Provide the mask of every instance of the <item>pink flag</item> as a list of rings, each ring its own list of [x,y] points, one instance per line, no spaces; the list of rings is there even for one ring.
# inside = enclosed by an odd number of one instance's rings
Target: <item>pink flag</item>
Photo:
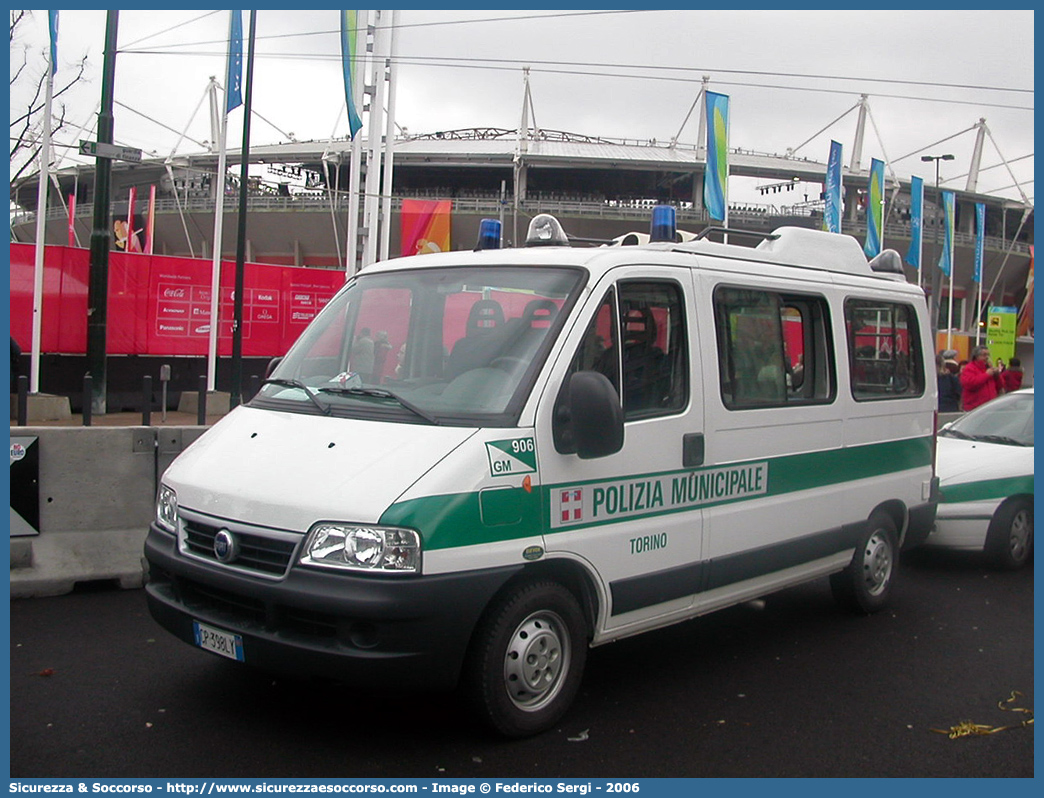
[[[74,222],[76,199],[74,194],[69,195],[68,208],[68,247],[75,247],[75,237]]]
[[[151,185],[150,190],[147,224],[146,229],[146,254],[153,254],[156,192],[156,185]]]

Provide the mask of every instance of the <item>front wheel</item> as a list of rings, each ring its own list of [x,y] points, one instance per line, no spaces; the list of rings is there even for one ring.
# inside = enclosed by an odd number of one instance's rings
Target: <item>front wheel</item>
[[[998,567],[1008,570],[1015,570],[1025,565],[1029,560],[1032,552],[1033,538],[1033,503],[1024,497],[1007,501],[999,507],[990,523],[985,546],[986,550]]]
[[[885,607],[889,601],[898,565],[898,537],[894,523],[890,516],[883,513],[876,513],[869,519],[867,531],[861,538],[851,563],[842,571],[831,576],[830,582],[834,597],[845,608],[856,612],[873,613]]]
[[[567,710],[576,695],[586,659],[587,645],[586,625],[579,604],[571,592],[555,582],[529,583],[504,595],[490,607],[476,631],[465,672],[464,687],[480,715],[500,733],[510,737],[522,737],[550,729]]]

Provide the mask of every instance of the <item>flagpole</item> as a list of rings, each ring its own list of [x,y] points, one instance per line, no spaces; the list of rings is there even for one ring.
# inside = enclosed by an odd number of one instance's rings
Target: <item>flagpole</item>
[[[30,393],[35,394],[39,393],[39,375],[42,329],[42,311],[47,200],[48,189],[51,133],[51,109],[53,90],[53,76],[55,68],[50,48],[48,54],[48,65],[45,83],[45,97],[43,131],[39,156],[40,162],[38,177],[38,193],[36,227],[31,356],[30,367]]]
[[[385,144],[384,167],[382,178],[383,184],[381,195],[381,211],[382,219],[379,254],[379,260],[388,260],[390,253],[391,214],[394,161],[395,120],[396,85],[397,81],[397,66],[395,62],[397,37],[398,10],[392,10],[390,29],[388,33],[389,50],[388,67],[388,87]]]
[[[945,231],[947,235],[946,245],[949,268],[948,293],[948,304],[947,349],[952,349],[952,332],[954,323],[953,315],[954,281],[955,266],[954,255],[953,228],[955,221],[955,208],[949,213],[944,213],[946,224]]]
[[[219,316],[220,304],[220,283],[225,187],[225,176],[227,169],[227,120],[230,102],[234,97],[238,99],[240,92],[239,84],[232,86],[234,65],[241,83],[242,34],[241,11],[231,10],[229,20],[229,41],[226,60],[226,84],[218,124],[219,155],[215,185],[215,209],[210,307],[210,327],[208,341],[207,380],[207,392],[216,392],[216,367],[220,322]],[[216,101],[216,83],[212,76],[210,85],[212,108]],[[234,64],[233,46],[237,48],[238,62]],[[239,15],[240,25],[236,26],[236,15]]]
[[[375,10],[374,52],[368,53],[367,71],[372,77],[374,84],[367,127],[367,149],[363,204],[363,222],[365,245],[363,257],[363,267],[368,266],[377,260],[379,234],[379,211],[380,177],[383,153],[381,143],[383,124],[383,107],[385,92],[384,68],[377,51],[383,48],[387,33],[384,24],[384,10]]]
[[[227,112],[222,112],[219,121],[219,152],[216,178],[214,184],[216,192],[212,265],[210,307],[210,325],[208,341],[207,380],[207,392],[216,391],[216,365],[219,328],[219,302],[225,186],[225,174],[227,167],[226,143],[227,123]],[[215,90],[214,79],[211,77],[211,91]],[[225,91],[227,97],[228,86]]]
[[[976,337],[976,346],[979,346],[980,340],[981,325],[980,325],[982,306],[982,290],[981,275],[978,285],[977,312],[975,321]]]
[[[952,245],[950,249],[951,253],[949,284],[948,309],[947,349],[952,349],[953,314],[953,305],[954,277],[955,265],[952,258]]]
[[[256,21],[257,10],[250,10],[249,24],[244,113],[239,194],[239,211],[237,239],[235,285],[233,296],[234,308],[234,318],[232,334],[230,409],[237,407],[241,403],[242,389],[242,350],[245,274],[249,172],[251,115],[252,109],[253,71],[255,51]]]

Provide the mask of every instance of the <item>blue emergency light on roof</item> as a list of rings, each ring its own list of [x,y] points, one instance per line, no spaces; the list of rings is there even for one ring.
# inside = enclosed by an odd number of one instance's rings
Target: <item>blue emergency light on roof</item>
[[[531,220],[528,230],[525,246],[571,246],[561,225],[556,218],[549,214],[539,214]]]
[[[650,232],[650,242],[676,242],[676,212],[674,206],[664,205],[658,205],[653,208]]]
[[[495,219],[484,218],[480,222],[478,238],[475,250],[498,249],[501,247],[501,231],[502,227],[500,221]]]

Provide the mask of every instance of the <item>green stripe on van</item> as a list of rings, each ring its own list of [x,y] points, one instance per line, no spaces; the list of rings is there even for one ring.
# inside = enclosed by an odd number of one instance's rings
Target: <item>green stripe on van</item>
[[[945,504],[959,503],[999,499],[1018,494],[1034,495],[1034,482],[1032,474],[1024,476],[977,481],[950,485],[941,488],[941,502]]]
[[[518,493],[518,519],[516,523],[493,525],[483,520],[479,492],[437,495],[395,503],[382,515],[380,523],[416,529],[421,532],[426,550],[434,550],[531,537],[549,532],[548,511],[554,491],[607,480],[590,480],[556,485],[545,485],[527,494],[521,487],[512,489]],[[750,461],[769,464],[766,491],[754,496],[701,504],[705,506],[778,495],[875,477],[930,466],[932,441],[931,436]],[[666,477],[683,477],[710,469],[680,469],[675,471],[621,476],[611,481],[622,483]],[[694,510],[693,505],[652,511],[628,516],[628,520]],[[733,463],[729,467],[742,467],[744,463]],[[586,525],[578,524],[568,528],[575,529]],[[838,523],[852,520],[839,518]]]

